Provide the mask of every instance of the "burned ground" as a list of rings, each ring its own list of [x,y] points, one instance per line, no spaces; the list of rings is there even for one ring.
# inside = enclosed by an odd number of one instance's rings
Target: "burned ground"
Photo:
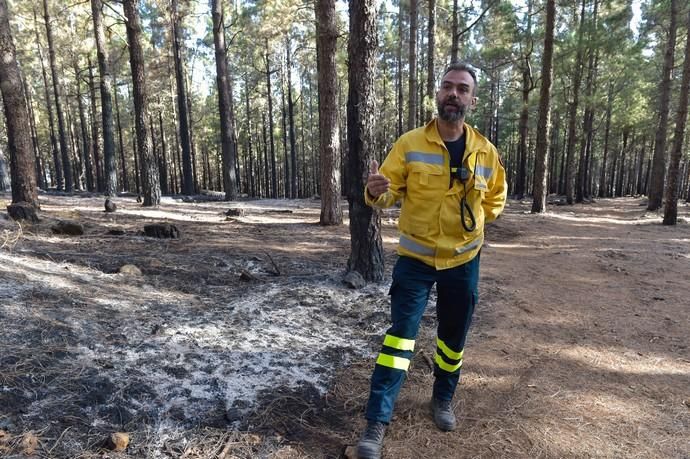
[[[30,455],[33,437],[35,457],[121,457],[254,458],[341,457],[358,437],[373,359],[387,325],[389,272],[395,259],[396,209],[383,214],[387,280],[354,291],[341,282],[349,250],[348,227],[319,227],[319,201],[186,202],[165,198],[159,209],[144,209],[129,197],[116,198],[117,212],[105,214],[101,197],[41,195],[40,223],[21,227],[9,220],[0,220],[0,456]],[[690,355],[686,330],[690,329],[690,230],[687,205],[680,208],[683,219],[676,227],[662,227],[658,215],[645,213],[640,199],[626,198],[573,206],[550,206],[547,215],[530,215],[528,204],[512,201],[501,219],[487,230],[487,245],[483,250],[479,305],[467,347],[464,373],[455,403],[461,422],[457,434],[436,432],[428,412],[432,375],[434,319],[433,297],[424,319],[417,350],[385,444],[384,456],[406,458],[507,457],[690,457],[687,435],[690,428]],[[159,239],[143,236],[144,225],[162,222],[172,223],[181,231],[178,239]],[[105,453],[103,439],[116,430],[130,433],[131,442],[124,453]],[[82,236],[54,235],[50,228],[59,220],[78,221],[86,229]],[[124,265],[135,265],[141,272],[120,273]],[[244,209],[227,218],[229,207]]]

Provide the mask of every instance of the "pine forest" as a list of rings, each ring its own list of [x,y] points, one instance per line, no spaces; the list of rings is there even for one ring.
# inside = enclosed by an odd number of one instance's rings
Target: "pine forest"
[[[0,369],[0,457],[355,458],[374,362],[390,320],[391,277],[398,255],[400,205],[381,210],[367,204],[367,183],[402,135],[435,119],[442,109],[437,93],[447,66],[464,62],[476,70],[476,105],[464,120],[496,146],[505,173],[508,199],[501,218],[485,227],[479,296],[454,407],[460,428],[453,438],[435,429],[427,407],[435,372],[437,290],[421,320],[416,350],[383,445],[383,457],[419,458],[502,457],[689,457],[690,405],[687,331],[690,326],[690,134],[688,124],[690,77],[690,3],[677,0],[0,0]]]

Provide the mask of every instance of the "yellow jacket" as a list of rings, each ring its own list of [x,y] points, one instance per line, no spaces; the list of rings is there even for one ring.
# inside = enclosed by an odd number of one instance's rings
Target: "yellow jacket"
[[[464,124],[466,146],[462,165],[470,171],[470,177],[464,184],[455,178],[451,184],[451,175],[448,150],[440,136],[434,119],[426,125],[406,133],[397,140],[378,171],[390,180],[390,189],[374,200],[365,189],[365,200],[368,205],[380,208],[390,207],[401,199],[402,203],[399,221],[400,239],[398,249],[400,255],[412,257],[438,269],[448,269],[468,262],[478,254],[484,240],[484,223],[494,221],[504,209],[507,193],[507,187],[504,168],[494,145],[468,124]],[[464,195],[476,221],[476,228],[470,232],[466,231],[461,222],[461,200]],[[466,211],[466,223],[470,219]]]

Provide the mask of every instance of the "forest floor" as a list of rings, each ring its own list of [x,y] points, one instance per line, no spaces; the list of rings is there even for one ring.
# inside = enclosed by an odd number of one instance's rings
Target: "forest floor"
[[[117,213],[103,213],[103,199],[94,195],[41,194],[41,222],[23,226],[0,216],[0,457],[89,458],[337,458],[350,454],[364,425],[363,414],[371,371],[389,316],[387,291],[395,258],[397,209],[384,211],[382,219],[386,260],[386,281],[351,290],[342,281],[349,250],[349,226],[319,227],[319,200],[200,201],[192,202],[166,197],[158,209],[144,209],[130,197],[116,197]],[[502,218],[488,228],[482,256],[480,299],[466,348],[463,376],[453,404],[460,420],[457,433],[442,433],[435,428],[429,413],[435,333],[434,297],[424,317],[416,352],[384,444],[384,458],[690,458],[690,206],[680,204],[681,221],[674,227],[661,226],[659,214],[646,212],[643,199],[630,197],[570,206],[549,205],[546,215],[530,215],[528,202],[510,201]],[[142,235],[145,223],[172,222],[182,234],[179,239],[156,239]],[[80,236],[55,235],[50,229],[59,220],[78,221],[86,231]],[[127,432],[131,441],[124,452],[111,452],[104,441],[112,432]],[[228,208],[243,208],[243,216],[225,217]],[[3,210],[11,197],[0,193]]]

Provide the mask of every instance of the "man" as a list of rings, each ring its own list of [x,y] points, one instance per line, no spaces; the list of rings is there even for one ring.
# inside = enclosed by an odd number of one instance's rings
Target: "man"
[[[484,236],[484,224],[495,220],[504,208],[507,191],[504,168],[495,147],[476,130],[464,122],[465,117],[476,105],[476,73],[468,64],[453,63],[445,71],[436,97],[438,116],[426,125],[406,133],[398,139],[379,170],[376,161],[372,161],[365,191],[366,204],[380,208],[389,207],[402,200],[399,223],[400,237],[398,249],[399,257],[393,271],[393,281],[390,289],[392,326],[387,330],[372,376],[370,395],[366,411],[367,425],[358,445],[358,457],[379,459],[386,428],[392,417],[393,408],[413,354],[416,335],[432,286],[436,283],[438,324],[434,370],[435,379],[431,404],[434,423],[443,431],[455,430],[456,421],[451,402],[459,379],[465,341],[477,300],[480,251]]]

